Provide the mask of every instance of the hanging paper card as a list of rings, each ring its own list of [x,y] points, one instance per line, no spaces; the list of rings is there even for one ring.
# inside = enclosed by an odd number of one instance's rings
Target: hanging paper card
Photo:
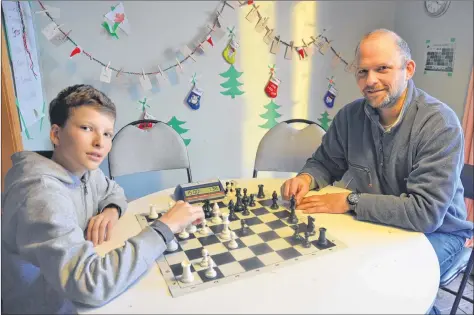
[[[126,13],[125,15],[124,7],[122,3],[121,3],[114,7],[112,11],[108,12],[105,16],[108,21],[107,21],[111,30],[115,32],[116,31],[117,27],[123,30],[126,34],[130,35],[131,34],[131,30],[129,22]]]
[[[213,31],[212,33],[212,37],[213,37],[215,43],[221,42],[220,41],[226,34],[226,32],[221,28],[216,26]]]
[[[108,67],[102,67],[102,69],[100,77],[100,81],[107,83],[109,83],[111,82],[112,70]]]
[[[326,41],[324,41],[324,42],[319,50],[320,53],[324,55],[330,47],[330,43]]]
[[[271,46],[270,53],[275,54],[277,54],[279,50],[280,44],[280,38],[281,37],[277,36],[273,39]]]
[[[267,17],[263,18],[261,18],[258,23],[257,23],[255,27],[255,31],[258,33],[260,33],[264,31],[267,24],[269,18]]]
[[[141,75],[140,77],[139,75],[139,80],[142,87],[144,91],[148,91],[152,89],[152,85],[150,80],[148,76],[146,75]]]
[[[246,19],[251,23],[253,23],[258,17],[259,19],[258,8],[260,6],[255,7],[257,8],[252,7],[252,8],[248,14],[247,13]]]
[[[273,37],[272,36],[274,30],[272,29],[270,30],[267,26],[266,29],[266,34],[263,39],[264,42],[268,45],[270,45],[272,41]]]
[[[44,28],[43,28],[42,32],[49,41],[50,41],[57,36],[61,34],[57,26],[58,26],[55,22],[51,22]]]
[[[293,47],[293,41],[291,41],[289,46],[286,47],[285,55],[285,59],[291,60],[292,59]]]

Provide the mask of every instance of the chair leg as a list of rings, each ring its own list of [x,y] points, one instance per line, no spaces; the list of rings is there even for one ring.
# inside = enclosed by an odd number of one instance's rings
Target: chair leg
[[[456,314],[456,311],[459,305],[461,299],[463,295],[464,290],[467,283],[468,278],[472,270],[474,262],[474,252],[471,254],[466,268],[460,285],[454,302],[452,308],[450,312],[450,315],[452,315]]]
[[[185,169],[187,170],[188,182],[188,183],[192,183],[192,178],[191,169],[189,168]]]
[[[253,174],[253,178],[257,178],[257,170],[254,169]]]

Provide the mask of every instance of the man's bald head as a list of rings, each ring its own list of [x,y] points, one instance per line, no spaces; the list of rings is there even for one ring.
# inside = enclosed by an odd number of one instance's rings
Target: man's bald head
[[[396,47],[398,48],[401,58],[402,65],[406,63],[407,61],[411,59],[411,52],[406,41],[394,32],[387,29],[376,29],[364,35],[357,45],[355,52],[355,57],[357,61],[359,58],[360,47],[363,42],[367,40],[379,38],[383,38],[392,40]]]

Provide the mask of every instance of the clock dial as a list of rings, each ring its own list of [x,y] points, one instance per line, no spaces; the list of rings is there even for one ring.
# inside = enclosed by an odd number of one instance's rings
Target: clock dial
[[[450,1],[425,1],[425,7],[426,11],[430,16],[434,17],[438,17],[442,15],[447,11],[448,7],[449,7]]]

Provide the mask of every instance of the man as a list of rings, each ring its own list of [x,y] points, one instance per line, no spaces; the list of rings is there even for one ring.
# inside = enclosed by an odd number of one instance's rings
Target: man
[[[298,209],[308,213],[337,213],[354,212],[357,219],[390,225],[424,233],[434,248],[439,261],[441,275],[451,266],[453,259],[463,248],[466,239],[472,237],[473,224],[467,220],[460,174],[463,167],[463,132],[456,114],[445,104],[417,88],[411,79],[415,72],[415,63],[412,59],[407,43],[395,33],[384,29],[378,29],[364,36],[357,47],[355,56],[357,67],[355,75],[357,83],[364,97],[347,105],[337,113],[320,146],[296,177],[286,181],[282,187],[282,195],[286,200],[295,193]],[[304,197],[310,189],[321,188],[341,179],[346,172],[351,192]]]
[[[111,149],[116,112],[115,106],[107,96],[88,85],[75,85],[65,89],[51,102],[49,111],[51,123],[50,137],[54,147],[53,158],[49,160],[33,152],[19,152],[12,156],[13,165],[6,176],[2,207],[2,293],[3,311],[9,314],[16,313],[54,314],[77,313],[74,302],[95,306],[103,305],[119,295],[141,276],[167,248],[167,244],[174,239],[174,235],[193,222],[197,223],[205,217],[202,208],[178,201],[175,206],[148,227],[101,258],[93,247],[110,238],[110,231],[128,206],[123,190],[113,181],[106,177],[98,167]]]

